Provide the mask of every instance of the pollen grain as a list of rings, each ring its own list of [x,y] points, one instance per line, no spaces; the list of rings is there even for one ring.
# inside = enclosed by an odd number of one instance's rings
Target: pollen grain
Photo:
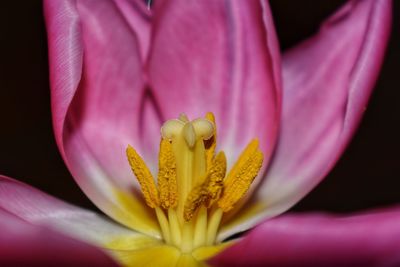
[[[254,179],[257,175],[262,165],[263,160],[263,156],[262,152],[258,148],[258,140],[254,139],[246,148],[239,158],[239,159],[233,167],[224,182],[224,188],[222,196],[218,201],[218,205],[225,213],[232,209],[235,204],[245,195]]]
[[[177,174],[176,169],[176,161],[173,152],[171,143],[167,139],[162,139],[160,143],[159,162],[158,182],[158,186],[160,194],[160,205],[165,209],[171,208],[169,207],[175,208],[178,202]]]
[[[152,208],[155,208],[159,206],[159,202],[158,191],[155,184],[153,177],[150,171],[143,160],[135,150],[132,146],[128,145],[126,152],[128,160],[132,170],[136,177],[141,187],[142,192],[147,205]]]

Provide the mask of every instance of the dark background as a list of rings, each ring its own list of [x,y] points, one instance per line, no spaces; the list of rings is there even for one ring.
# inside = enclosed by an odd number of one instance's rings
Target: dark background
[[[52,132],[48,78],[46,36],[40,0],[2,2],[0,10],[0,51],[1,55],[0,70],[0,173],[23,181],[60,198],[85,207],[96,209],[80,190],[71,177],[58,152]],[[400,79],[400,1],[394,1],[394,17],[392,34],[385,62],[373,96],[360,128],[348,149],[329,176],[293,209],[299,211],[319,210],[337,212],[348,212],[400,203]],[[343,0],[272,0],[271,3],[282,48],[284,50],[316,31],[320,22],[344,2]]]

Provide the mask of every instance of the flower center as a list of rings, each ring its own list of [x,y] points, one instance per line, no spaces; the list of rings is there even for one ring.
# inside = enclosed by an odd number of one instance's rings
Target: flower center
[[[216,147],[216,130],[215,119],[213,113],[207,113],[206,117],[189,121],[185,114],[176,119],[170,120],[164,123],[161,130],[162,139],[160,145],[157,184],[148,168],[140,156],[130,145],[127,149],[127,156],[131,167],[141,187],[142,192],[147,205],[155,210],[164,241],[168,244],[178,247],[182,252],[187,253],[198,247],[212,245],[216,242],[216,238],[223,214],[231,210],[234,206],[245,194],[262,166],[263,155],[258,146],[258,139],[253,139],[245,149],[226,177],[226,158],[224,152],[215,153]]]

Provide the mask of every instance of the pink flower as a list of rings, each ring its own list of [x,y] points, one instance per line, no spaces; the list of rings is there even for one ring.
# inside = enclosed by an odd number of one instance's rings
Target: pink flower
[[[264,1],[155,1],[152,11],[148,11],[143,2],[124,0],[45,0],[44,4],[49,44],[53,121],[56,140],[64,160],[78,184],[89,198],[114,221],[55,199],[28,186],[6,177],[0,177],[0,225],[6,230],[0,238],[0,260],[1,264],[76,266],[113,266],[117,264],[106,255],[125,266],[201,266],[203,261],[220,266],[345,266],[396,266],[400,264],[400,228],[397,223],[400,218],[400,210],[396,208],[339,218],[326,215],[281,215],[303,197],[323,179],[341,155],[360,121],[380,68],[390,29],[391,0],[351,0],[322,25],[318,33],[281,56],[268,3]],[[181,219],[182,188],[188,187],[188,199],[197,184],[183,186],[180,178],[183,165],[194,177],[201,176],[198,171],[224,165],[225,160],[207,162],[203,141],[214,137],[217,124],[218,151],[225,150],[228,170],[235,166],[241,174],[229,175],[237,186],[231,198],[226,197],[230,186],[202,188],[223,190],[221,195],[233,208],[216,198],[212,207],[208,209],[205,201],[187,213],[195,219]],[[172,140],[173,163],[157,163],[161,127],[166,120],[178,117],[183,111],[191,118],[203,117],[208,110],[216,115],[190,123],[184,116],[163,127],[163,140]],[[160,170],[177,171],[177,190],[168,189],[171,196],[165,201],[156,199],[163,188],[156,188],[147,167],[155,174],[159,165]],[[134,180],[124,149],[131,144],[142,158],[128,148],[128,157],[141,186]],[[257,225],[255,229],[230,243],[223,240]],[[234,164],[242,151],[250,141],[254,149]],[[186,160],[179,157],[182,151],[195,159]],[[175,145],[177,135],[188,144]],[[164,207],[178,197],[178,206]],[[245,191],[253,182],[245,197],[237,192]],[[258,177],[255,171],[264,159]],[[213,225],[216,232],[208,239]]]

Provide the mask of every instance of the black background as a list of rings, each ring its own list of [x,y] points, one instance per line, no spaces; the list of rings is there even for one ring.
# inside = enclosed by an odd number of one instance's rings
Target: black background
[[[0,10],[0,50],[1,56],[0,67],[0,173],[23,181],[60,198],[87,208],[95,209],[72,179],[58,152],[52,132],[48,78],[46,36],[40,0],[2,2]],[[394,17],[392,34],[383,68],[374,93],[360,128],[344,155],[327,178],[305,198],[292,209],[298,211],[318,211],[347,212],[390,205],[400,203],[400,87],[400,1],[394,1]],[[343,0],[272,0],[271,4],[282,49],[287,49],[316,31],[320,22],[344,2]]]

